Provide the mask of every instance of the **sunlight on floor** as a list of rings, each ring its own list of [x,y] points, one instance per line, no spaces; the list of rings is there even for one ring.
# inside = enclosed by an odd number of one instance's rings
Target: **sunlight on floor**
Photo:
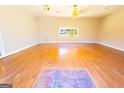
[[[68,53],[68,49],[63,47],[62,47],[60,48],[59,49],[59,53],[62,57],[62,55],[66,55]]]

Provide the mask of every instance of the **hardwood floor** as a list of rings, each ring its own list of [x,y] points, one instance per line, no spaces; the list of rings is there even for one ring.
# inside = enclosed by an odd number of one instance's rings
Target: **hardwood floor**
[[[7,57],[0,60],[0,83],[5,83],[12,84],[14,88],[15,87],[32,87],[35,82],[37,81],[38,77],[39,74],[42,69],[46,67],[50,67],[69,68],[86,68],[89,72],[93,79],[97,87],[124,87],[124,52],[119,51],[102,45],[96,44],[40,44],[38,45],[33,47],[25,50],[23,51]]]

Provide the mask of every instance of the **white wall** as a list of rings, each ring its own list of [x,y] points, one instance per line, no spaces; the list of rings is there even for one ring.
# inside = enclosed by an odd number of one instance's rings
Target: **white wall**
[[[7,55],[23,49],[28,47],[40,43],[38,42],[45,43],[94,43],[99,41],[99,43],[106,45],[108,45],[118,49],[124,50],[124,25],[123,27],[124,21],[124,9],[105,17],[100,20],[96,18],[78,18],[80,19],[72,18],[66,18],[46,17],[42,17],[39,19],[38,19],[34,17],[30,14],[25,11],[24,8],[19,7],[15,6],[0,6],[0,31],[2,35],[3,45],[5,50],[5,54]],[[71,38],[65,39],[60,38],[58,34],[58,28],[62,26],[74,27],[78,27],[79,29],[79,37],[75,38]],[[100,30],[99,28],[100,25]],[[0,48],[1,50],[1,46]]]
[[[13,53],[15,50],[15,52],[28,47],[38,43],[39,42],[39,38],[38,27],[37,28],[38,24],[38,20],[34,17],[28,13],[22,8],[15,6],[0,6],[0,32],[2,33],[2,37],[3,43],[5,49],[5,53],[6,55],[9,54]]]
[[[99,38],[100,36],[99,41],[100,43],[111,47],[119,49],[124,51],[124,8],[112,14],[101,19],[100,31],[99,36],[100,34]]]
[[[93,43],[97,41],[96,39],[97,39],[96,37],[99,25],[99,20],[94,18],[95,19],[91,18],[87,18],[81,19],[83,18],[78,19],[74,18],[63,18],[47,17],[43,17],[39,19],[39,23],[40,39],[41,43]],[[61,27],[66,26],[73,27],[78,27],[79,29],[79,37],[75,38],[69,38],[63,39],[59,37],[58,32],[59,27],[63,26]]]

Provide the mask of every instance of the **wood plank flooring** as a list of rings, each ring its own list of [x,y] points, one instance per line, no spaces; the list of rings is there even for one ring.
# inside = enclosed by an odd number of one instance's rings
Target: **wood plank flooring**
[[[23,51],[7,57],[0,60],[0,83],[5,83],[12,84],[13,87],[17,87],[22,88],[32,87],[38,79],[39,74],[42,69],[47,67],[67,68],[86,68],[89,72],[93,79],[97,87],[124,87],[124,52],[119,51],[99,44],[40,44],[28,49],[27,49]]]

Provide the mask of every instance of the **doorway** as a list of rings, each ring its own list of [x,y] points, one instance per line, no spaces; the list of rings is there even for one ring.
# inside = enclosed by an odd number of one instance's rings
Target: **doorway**
[[[3,42],[2,37],[2,33],[0,31],[0,57],[4,56],[5,54],[5,52]]]

